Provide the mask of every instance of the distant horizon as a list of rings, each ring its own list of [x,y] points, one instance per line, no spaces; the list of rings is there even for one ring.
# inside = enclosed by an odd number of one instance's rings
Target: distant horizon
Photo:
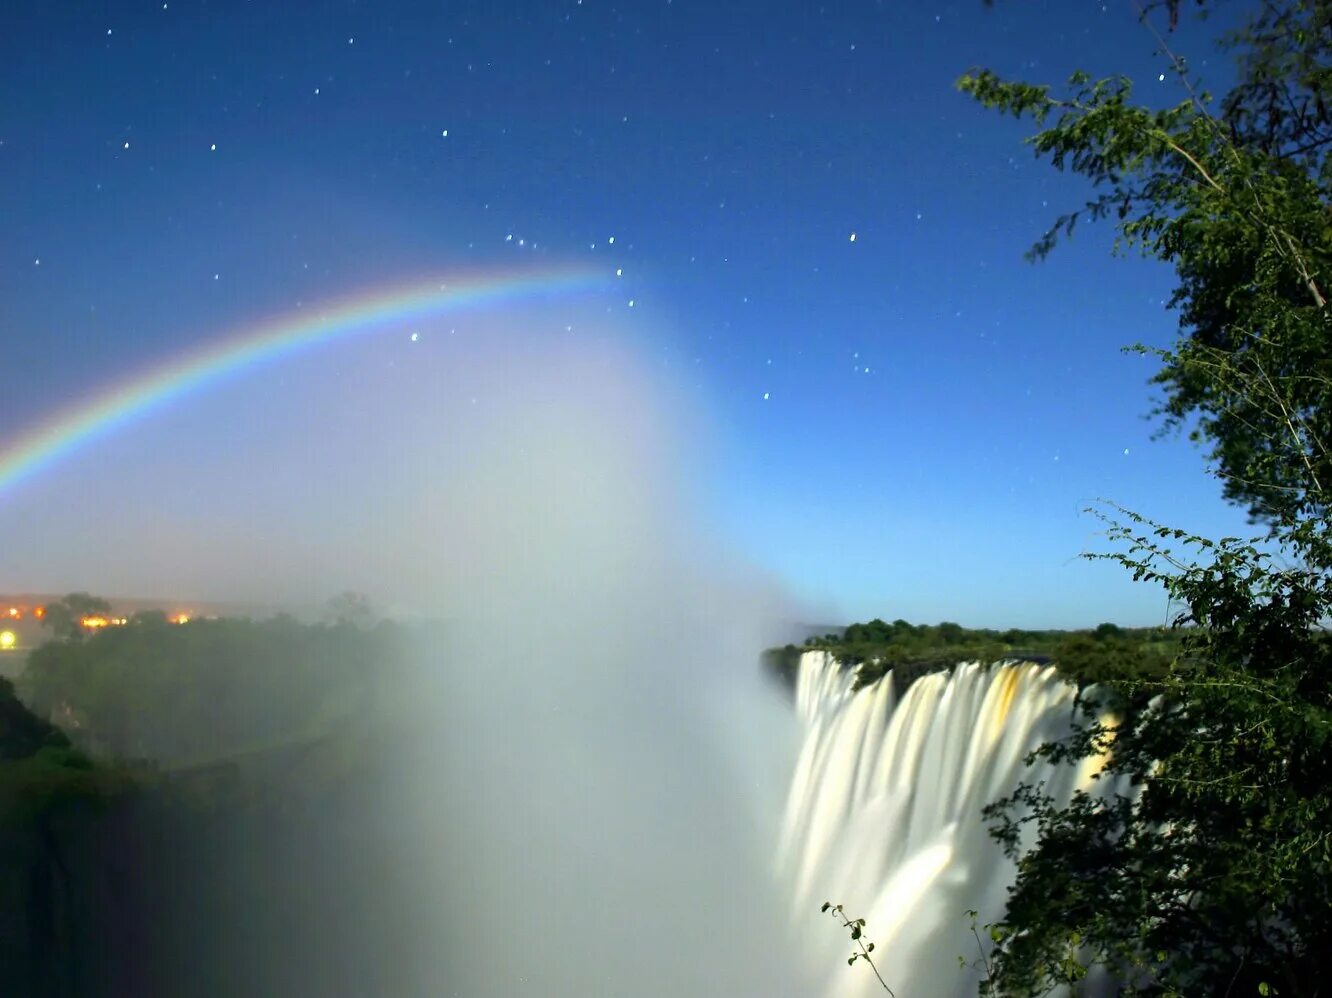
[[[4,623],[3,614],[9,606],[23,607],[25,611],[36,605],[44,605],[74,593],[83,593],[106,600],[117,611],[139,612],[168,608],[177,612],[191,611],[198,614],[220,617],[251,615],[241,611],[267,612],[274,615],[306,613],[319,616],[327,610],[326,602],[284,604],[234,599],[197,599],[182,597],[119,596],[83,589],[75,589],[59,593],[21,592],[0,593],[0,626]],[[942,623],[956,623],[969,630],[1079,631],[1093,629],[1101,624],[1118,622],[1103,620],[1072,626],[978,625],[948,617],[936,620],[916,619],[880,613],[836,623],[811,624],[797,620],[789,621],[786,626],[808,637],[841,631],[852,625],[877,619],[889,622],[902,619],[915,626],[936,626]],[[397,620],[428,617],[423,613],[402,615],[384,611],[375,605],[372,594],[365,594],[370,600],[371,608],[378,619]],[[1116,624],[1127,629],[1160,628],[1160,624]]]

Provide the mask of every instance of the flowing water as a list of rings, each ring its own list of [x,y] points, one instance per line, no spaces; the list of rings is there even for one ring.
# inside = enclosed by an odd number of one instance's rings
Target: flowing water
[[[1075,690],[1049,666],[1007,663],[984,667],[972,662],[919,678],[898,697],[890,676],[854,691],[855,674],[822,651],[802,656],[796,682],[796,707],[804,737],[790,789],[779,854],[782,878],[790,885],[793,922],[806,927],[810,956],[829,967],[826,994],[843,998],[885,993],[869,966],[845,964],[854,947],[847,930],[825,915],[826,925],[814,922],[824,901],[843,904],[850,918],[866,918],[865,938],[875,943],[874,962],[899,997],[974,995],[981,970],[984,924],[999,919],[1014,867],[988,835],[981,812],[986,805],[1012,792],[1022,782],[1044,782],[1057,799],[1066,799],[1076,786],[1089,787],[1098,763],[1090,759],[1080,767],[1024,764],[1029,751],[1067,733],[1076,719]]]

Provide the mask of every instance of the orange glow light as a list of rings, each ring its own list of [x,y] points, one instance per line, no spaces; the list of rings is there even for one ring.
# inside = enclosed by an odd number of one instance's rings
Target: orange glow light
[[[100,616],[86,616],[80,619],[81,626],[88,629],[96,629],[106,627],[110,622],[106,617]]]
[[[33,615],[36,619],[40,620],[44,618],[46,614],[46,610],[44,606],[38,606],[33,611]]]
[[[8,616],[13,619],[21,619],[22,615],[22,611],[16,607],[8,607]]]
[[[170,622],[177,624],[186,624],[190,622],[191,618],[189,614],[184,613],[180,613],[170,618]]]

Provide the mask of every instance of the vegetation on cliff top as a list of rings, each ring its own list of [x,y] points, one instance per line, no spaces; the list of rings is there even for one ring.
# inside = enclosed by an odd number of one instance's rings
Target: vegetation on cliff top
[[[982,992],[1029,997],[1080,984],[1094,966],[1109,972],[1127,994],[1313,996],[1325,992],[1332,961],[1332,649],[1324,626],[1332,614],[1332,248],[1332,4],[1325,0],[1267,0],[1249,6],[1246,19],[1220,40],[1235,67],[1231,88],[1216,102],[1148,18],[1151,8],[1165,8],[1175,30],[1182,2],[1153,3],[1143,16],[1183,98],[1170,108],[1135,102],[1131,81],[1076,73],[1063,89],[1004,80],[986,69],[965,75],[958,87],[986,107],[1031,122],[1035,154],[1090,181],[1094,194],[1085,207],[1060,216],[1032,250],[1044,257],[1080,218],[1105,219],[1117,230],[1117,242],[1173,268],[1181,336],[1169,350],[1140,350],[1159,359],[1157,416],[1205,446],[1223,493],[1267,530],[1255,540],[1202,538],[1115,506],[1102,509],[1112,547],[1104,556],[1169,594],[1183,642],[1163,675],[1107,677],[1107,686],[1143,707],[1111,718],[1088,712],[1083,730],[1037,754],[1059,761],[1103,756],[1103,774],[1128,784],[1125,792],[1080,792],[1064,807],[1031,783],[989,809],[992,830],[1019,866]]]
[[[889,623],[877,618],[868,622],[852,624],[843,631],[808,637],[803,646],[791,645],[765,653],[766,666],[791,682],[800,654],[812,650],[825,650],[845,665],[859,667],[857,685],[870,685],[891,670],[898,685],[903,687],[922,673],[946,669],[965,661],[995,662],[1006,659],[1051,662],[1072,681],[1082,684],[1100,683],[1112,678],[1163,676],[1181,646],[1182,633],[1169,628],[1123,628],[1109,622],[1085,630],[972,629],[950,622],[914,625],[900,619]]]

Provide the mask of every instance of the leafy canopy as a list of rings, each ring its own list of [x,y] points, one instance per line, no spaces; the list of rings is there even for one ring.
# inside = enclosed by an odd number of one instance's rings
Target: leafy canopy
[[[1136,995],[1318,995],[1332,969],[1332,651],[1324,625],[1332,616],[1332,436],[1332,340],[1327,303],[1332,266],[1332,127],[1327,100],[1332,78],[1332,1],[1263,0],[1243,27],[1220,40],[1237,57],[1238,81],[1217,103],[1156,35],[1180,82],[1185,99],[1166,109],[1134,103],[1130,81],[1075,75],[1061,92],[976,70],[958,86],[987,107],[1032,121],[1035,153],[1090,180],[1095,197],[1057,220],[1030,251],[1040,259],[1085,217],[1112,219],[1119,249],[1131,248],[1173,266],[1178,282],[1170,304],[1179,314],[1181,338],[1159,356],[1157,408],[1163,429],[1184,427],[1205,447],[1226,496],[1268,527],[1267,543],[1196,537],[1115,506],[1102,513],[1116,550],[1106,556],[1170,595],[1182,636],[1179,654],[1162,675],[1107,674],[1100,694],[1084,700],[1085,723],[1074,736],[1035,753],[1068,762],[1099,757],[1100,773],[1066,805],[1031,783],[988,809],[992,831],[1019,863],[983,993],[1037,996],[1058,985],[1076,985],[1098,966]],[[1164,3],[1173,29],[1180,3]]]
[[[1325,489],[1332,485],[1332,364],[1326,347],[1332,331],[1326,300],[1332,281],[1332,219],[1329,215],[1332,64],[1332,3],[1265,2],[1247,29],[1223,37],[1222,44],[1237,55],[1242,79],[1217,105],[1180,59],[1172,60],[1186,99],[1161,110],[1133,102],[1133,84],[1123,77],[1097,80],[1078,72],[1057,95],[1052,87],[1005,81],[986,69],[964,75],[957,85],[987,107],[1033,121],[1040,128],[1028,141],[1040,158],[1090,179],[1095,195],[1084,206],[1061,215],[1028,252],[1035,259],[1047,254],[1084,219],[1112,219],[1117,229],[1116,249],[1130,248],[1173,265],[1179,280],[1169,304],[1178,311],[1182,337],[1172,350],[1155,351],[1163,363],[1154,381],[1164,395],[1155,410],[1166,428],[1189,426],[1193,438],[1208,445],[1227,498],[1247,506],[1254,518],[1290,529],[1297,521],[1323,518]]]

